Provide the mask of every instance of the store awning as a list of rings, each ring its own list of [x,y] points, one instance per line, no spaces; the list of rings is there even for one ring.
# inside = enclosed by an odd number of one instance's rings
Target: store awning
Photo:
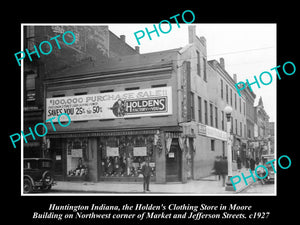
[[[143,135],[156,134],[157,130],[174,133],[175,132],[181,132],[180,129],[176,128],[164,127],[158,127],[156,128],[149,128],[137,129],[131,128],[133,129],[115,130],[111,130],[91,131],[83,131],[77,132],[79,131],[61,132],[57,132],[49,133],[47,134],[47,138],[70,138],[85,137],[89,137],[110,136],[114,136],[135,135]]]

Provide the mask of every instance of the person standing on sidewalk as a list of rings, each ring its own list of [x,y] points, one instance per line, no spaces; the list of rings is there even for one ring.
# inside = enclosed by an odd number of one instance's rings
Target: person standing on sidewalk
[[[251,157],[250,162],[250,168],[253,172],[255,169],[255,161],[253,157]]]
[[[222,157],[221,156],[217,156],[215,157],[214,166],[212,172],[212,174],[216,175],[216,180],[220,180],[220,174],[221,176],[220,171],[220,161]]]
[[[222,186],[225,187],[225,182],[228,172],[228,166],[227,157],[222,157],[224,158],[220,160],[220,172],[222,179]]]
[[[151,173],[151,168],[149,164],[149,159],[147,158],[144,165],[142,167],[141,171],[143,175],[143,188],[144,192],[149,191],[150,191],[149,188]]]
[[[239,173],[241,169],[241,159],[238,155],[237,160],[237,167]]]

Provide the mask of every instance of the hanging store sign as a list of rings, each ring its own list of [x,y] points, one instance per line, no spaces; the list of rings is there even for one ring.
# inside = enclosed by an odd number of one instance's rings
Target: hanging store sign
[[[163,115],[172,115],[172,87],[161,87],[157,88],[134,90],[128,91],[94,94],[74,96],[51,98],[46,98],[46,118],[48,119],[61,114],[61,113],[65,113],[69,115],[72,121],[103,119],[124,118]]]
[[[133,155],[136,156],[147,156],[147,148],[145,147],[134,147],[133,150]]]
[[[111,147],[107,146],[106,149],[106,156],[108,157],[113,156],[111,157],[118,156],[119,156],[119,148],[117,147]]]
[[[71,149],[71,156],[73,157],[77,157],[82,158],[82,149]]]
[[[201,135],[206,135],[206,125],[199,123],[198,124],[198,133]]]
[[[206,127],[206,134],[209,138],[210,137],[218,139],[225,141],[227,141],[227,134],[226,132],[213,127],[207,126]]]

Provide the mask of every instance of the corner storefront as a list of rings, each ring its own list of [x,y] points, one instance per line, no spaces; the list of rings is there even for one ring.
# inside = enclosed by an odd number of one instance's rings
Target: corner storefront
[[[75,181],[91,181],[95,182],[102,181],[142,181],[141,168],[146,159],[150,159],[150,165],[152,169],[151,179],[153,182],[162,183],[169,181],[180,181],[182,175],[181,164],[182,152],[179,146],[178,138],[181,131],[168,131],[170,128],[153,129],[127,129],[116,131],[108,131],[73,133],[53,133],[48,136],[48,146],[47,153],[55,162],[55,172],[57,180]]]

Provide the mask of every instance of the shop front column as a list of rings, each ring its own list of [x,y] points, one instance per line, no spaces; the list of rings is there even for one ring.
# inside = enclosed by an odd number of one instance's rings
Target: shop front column
[[[186,148],[188,147],[186,146],[185,145],[184,150],[181,150],[182,157],[181,158],[182,162],[181,163],[181,173],[182,183],[186,183],[187,181],[187,174],[189,169],[188,166],[187,162],[186,151],[190,150]]]
[[[89,175],[88,177],[89,181],[96,182],[98,181],[98,165],[97,167],[98,160],[97,160],[98,158],[97,153],[98,155],[97,146],[97,138],[95,137],[91,138],[89,138],[88,151],[89,158],[88,161],[88,167]]]
[[[157,145],[155,148],[156,148],[156,183],[166,183],[166,152],[165,139],[164,132],[160,132],[159,135],[159,136],[161,143],[162,148],[160,151]]]

